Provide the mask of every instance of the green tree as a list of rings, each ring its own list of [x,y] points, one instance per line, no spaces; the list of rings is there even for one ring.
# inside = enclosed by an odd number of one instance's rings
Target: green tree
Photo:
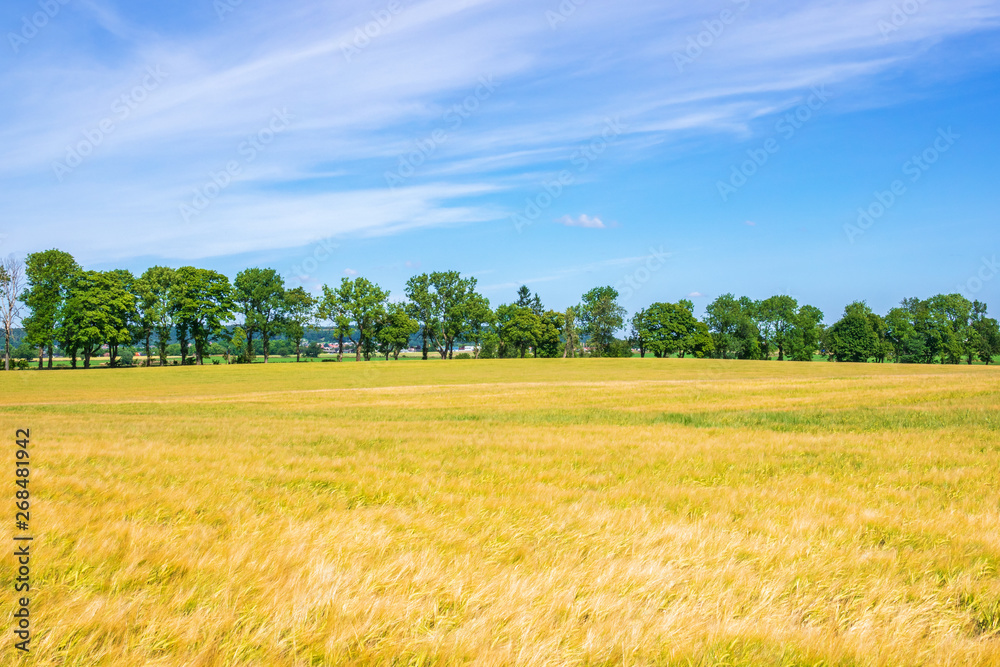
[[[692,313],[684,304],[677,304],[657,302],[652,304],[642,312],[642,318],[637,322],[638,328],[638,335],[643,339],[645,350],[651,352],[657,359],[681,352],[684,340],[697,322]]]
[[[410,278],[406,283],[405,292],[406,296],[409,301],[408,310],[411,317],[419,323],[422,340],[422,359],[427,361],[431,339],[435,337],[437,332],[435,312],[435,296],[433,292],[430,275],[424,273]]]
[[[477,281],[474,277],[463,278],[456,270],[430,273],[430,286],[433,291],[433,309],[435,324],[431,338],[442,359],[452,358],[455,340],[465,333],[467,320],[466,313],[470,301],[476,293],[475,289]]]
[[[641,358],[645,358],[649,336],[649,331],[645,320],[648,315],[648,310],[640,310],[634,314],[629,323],[630,324],[629,339],[630,343],[637,347]]]
[[[408,346],[411,335],[419,331],[419,323],[408,315],[405,305],[397,303],[389,303],[385,310],[381,320],[378,325],[375,335],[376,346],[380,353],[384,354],[387,361],[391,355],[394,360],[398,360],[399,353]]]
[[[157,347],[161,367],[167,364],[167,347],[170,343],[174,326],[173,316],[174,312],[172,296],[176,279],[176,272],[172,268],[160,266],[154,266],[147,269],[140,278],[143,287],[142,302],[141,306],[143,318],[148,321],[157,340]],[[147,338],[147,365],[149,362],[149,343]]]
[[[247,351],[248,343],[248,338],[245,329],[238,325],[234,330],[229,341],[229,348],[231,353],[227,352],[227,363],[233,363],[232,359],[237,363],[245,362],[248,357]]]
[[[1000,354],[1000,327],[997,320],[988,317],[986,304],[976,301],[973,307],[973,314],[971,327],[975,332],[974,351],[979,360],[988,365],[992,362],[994,356]]]
[[[136,316],[135,297],[128,290],[122,276],[112,272],[80,271],[72,280],[59,319],[61,323],[60,341],[65,348],[73,350],[75,367],[75,352],[80,349],[84,358],[84,367],[89,368],[93,357],[98,354],[105,343],[109,348],[109,366],[116,365],[117,347],[131,343],[133,336],[131,325]]]
[[[31,312],[23,323],[29,342],[39,349],[38,360],[38,367],[42,368],[44,352],[48,351],[48,367],[53,368],[53,348],[57,340],[57,333],[60,328],[59,315],[64,311],[63,307],[68,295],[69,286],[82,269],[70,254],[54,249],[45,251],[29,254],[25,260],[26,290],[20,299]]]
[[[270,355],[270,339],[282,326],[282,317],[285,300],[284,280],[274,269],[248,268],[237,274],[233,284],[233,298],[244,318],[249,344],[252,345],[254,333],[260,333],[263,344],[264,363],[267,363]]]
[[[821,338],[823,334],[823,325],[824,313],[814,306],[802,305],[794,317],[792,326],[786,335],[786,343],[790,357],[795,361],[812,361],[814,353],[819,349]]]
[[[830,351],[836,360],[840,362],[847,362],[864,363],[877,354],[879,346],[879,337],[873,326],[870,316],[872,312],[864,301],[852,303],[846,307],[843,317],[831,327],[830,338]]]
[[[344,279],[339,287],[333,288],[323,284],[323,296],[320,300],[317,315],[318,319],[332,322],[334,332],[338,339],[338,349],[337,362],[343,361],[344,338],[350,335],[353,329],[351,317],[348,308],[352,293],[352,284]]]
[[[529,348],[535,345],[541,333],[541,319],[528,307],[504,304],[498,307],[496,312],[497,330],[499,341],[499,356],[504,357],[518,356],[524,358]]]
[[[555,358],[562,355],[562,334],[565,324],[565,316],[561,313],[550,310],[543,313],[539,318],[539,330],[534,344],[535,356],[542,358]]]
[[[465,326],[464,335],[474,346],[474,357],[478,359],[485,339],[488,335],[495,321],[495,315],[492,310],[488,299],[480,294],[473,292],[465,302]]]
[[[215,271],[187,266],[177,269],[172,295],[173,309],[178,326],[182,355],[182,363],[186,363],[186,336],[190,335],[195,347],[195,362],[202,366],[210,337],[225,334],[223,323],[232,317],[235,306],[232,296],[232,288],[227,277]]]
[[[935,295],[929,299],[927,305],[930,311],[931,317],[941,335],[941,363],[960,364],[964,357],[973,355],[974,338],[970,320],[972,316],[973,304],[960,294]]]
[[[764,355],[760,345],[760,333],[755,318],[756,305],[745,296],[738,299],[728,293],[720,296],[707,306],[705,322],[711,332],[716,356],[720,358],[758,359]]]
[[[300,287],[289,290],[285,290],[283,298],[284,302],[282,307],[284,332],[293,346],[296,357],[296,362],[300,362],[300,352],[302,340],[307,330],[311,329],[318,300]]]
[[[624,324],[625,309],[619,305],[617,301],[619,294],[612,286],[596,287],[583,295],[582,302],[577,308],[578,315],[582,330],[586,336],[593,356],[606,356],[615,337],[615,332],[621,329]]]
[[[757,305],[757,317],[760,327],[761,335],[769,350],[773,345],[778,351],[778,361],[783,361],[785,357],[785,352],[797,320],[798,312],[798,303],[793,297],[785,295],[779,295],[768,298]]]
[[[377,325],[384,316],[386,304],[389,295],[388,291],[382,289],[377,285],[362,277],[351,279],[344,277],[342,281],[341,290],[342,296],[345,300],[345,309],[358,332],[358,340],[355,348],[356,354],[356,361],[360,361],[363,353],[366,361],[370,359],[371,353],[374,349],[374,337]]]
[[[563,358],[575,358],[580,348],[580,339],[576,324],[576,310],[572,307],[568,307],[564,315],[564,326],[563,330],[564,342],[564,347]]]

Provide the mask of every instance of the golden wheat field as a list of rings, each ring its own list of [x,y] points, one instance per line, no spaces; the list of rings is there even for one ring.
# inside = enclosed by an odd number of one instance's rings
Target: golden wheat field
[[[634,359],[292,364],[0,374],[0,423],[7,452],[8,526],[2,573],[5,665],[1000,665],[1000,371],[994,368]],[[14,433],[19,427],[31,430],[32,650],[27,658],[14,649]]]

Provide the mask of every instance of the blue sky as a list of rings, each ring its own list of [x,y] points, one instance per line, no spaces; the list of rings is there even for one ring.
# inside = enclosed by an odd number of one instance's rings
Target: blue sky
[[[345,275],[365,275],[400,297],[406,278],[418,272],[454,268],[474,277],[494,305],[510,300],[524,282],[550,307],[565,308],[596,285],[618,285],[630,313],[654,301],[691,297],[699,309],[724,291],[761,298],[784,292],[824,309],[831,323],[849,300],[864,299],[883,312],[904,297],[960,291],[1000,308],[997,160],[1000,150],[1000,0],[808,0],[797,3],[743,0],[702,3],[482,0],[275,3],[258,0],[179,0],[168,4],[97,0],[9,0],[0,11],[0,121],[0,253],[23,254],[55,246],[92,268],[195,264],[233,275],[246,266],[269,266],[312,291]]]

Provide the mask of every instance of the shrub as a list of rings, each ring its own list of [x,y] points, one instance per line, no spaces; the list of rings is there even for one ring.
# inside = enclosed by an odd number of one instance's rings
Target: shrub
[[[606,356],[610,357],[627,358],[632,357],[632,351],[630,342],[626,340],[616,339],[609,345]]]
[[[466,352],[462,352],[454,356],[454,359],[472,359],[472,355]]]

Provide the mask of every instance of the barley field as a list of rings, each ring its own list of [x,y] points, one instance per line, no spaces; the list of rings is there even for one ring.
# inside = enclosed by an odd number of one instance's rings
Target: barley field
[[[14,432],[30,427],[32,467],[32,653],[25,658],[12,648],[14,548],[3,548],[1,615],[5,621],[2,665],[783,665],[1000,665],[1000,372],[996,368],[636,359],[272,365],[0,373],[0,418],[8,462],[8,541],[13,531]]]

